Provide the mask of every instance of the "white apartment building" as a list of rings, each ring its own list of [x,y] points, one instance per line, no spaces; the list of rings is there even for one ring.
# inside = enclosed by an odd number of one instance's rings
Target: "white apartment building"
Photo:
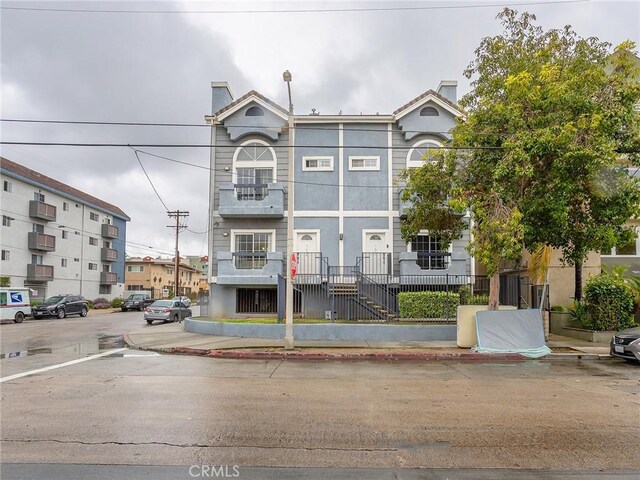
[[[124,274],[126,223],[130,218],[119,208],[56,180],[0,156],[0,181],[2,185],[0,211],[2,217],[0,275],[10,278],[11,286],[31,288],[31,299],[41,300],[54,294],[79,294],[90,300],[100,297],[111,299],[122,294],[124,287]]]

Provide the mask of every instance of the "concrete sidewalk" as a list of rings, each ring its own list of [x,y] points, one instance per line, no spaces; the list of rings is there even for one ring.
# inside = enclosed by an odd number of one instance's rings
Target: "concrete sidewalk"
[[[381,342],[377,341],[296,341],[294,351],[284,350],[283,340],[239,337],[227,337],[197,334],[183,331],[183,324],[168,324],[147,326],[124,334],[124,340],[132,348],[168,353],[199,355],[221,358],[231,358],[278,359],[282,358],[303,359],[371,359],[442,360],[446,359],[519,361],[527,359],[519,354],[482,354],[458,347],[454,341]],[[548,344],[553,353],[545,358],[592,359],[609,358],[609,344],[593,343],[567,337],[551,335]]]

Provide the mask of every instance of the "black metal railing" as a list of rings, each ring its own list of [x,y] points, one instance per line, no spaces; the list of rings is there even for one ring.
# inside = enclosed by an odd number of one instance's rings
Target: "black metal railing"
[[[233,262],[236,269],[262,269],[267,263],[267,252],[232,252]]]
[[[268,184],[263,183],[247,184],[234,184],[234,189],[236,193],[236,198],[241,201],[257,201],[264,200],[268,195]]]

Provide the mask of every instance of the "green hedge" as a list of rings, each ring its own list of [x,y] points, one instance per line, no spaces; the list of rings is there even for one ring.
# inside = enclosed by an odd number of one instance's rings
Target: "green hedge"
[[[582,325],[587,329],[602,331],[616,331],[630,327],[635,324],[633,316],[634,296],[632,291],[624,282],[622,278],[606,274],[602,274],[590,278],[585,286],[584,297],[588,314]]]
[[[457,307],[460,303],[460,294],[452,292],[426,292],[401,292],[398,296],[400,318],[451,318],[455,317]]]
[[[110,305],[113,308],[121,308],[123,301],[123,299],[119,297],[116,297],[111,300]]]

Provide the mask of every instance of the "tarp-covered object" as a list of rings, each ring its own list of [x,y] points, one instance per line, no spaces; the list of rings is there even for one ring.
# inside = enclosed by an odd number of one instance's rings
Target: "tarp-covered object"
[[[527,309],[526,310],[496,311],[479,311],[476,315],[476,326],[478,343],[474,350],[481,353],[518,353],[531,358],[538,358],[551,353],[545,342],[543,323],[541,309]]]

